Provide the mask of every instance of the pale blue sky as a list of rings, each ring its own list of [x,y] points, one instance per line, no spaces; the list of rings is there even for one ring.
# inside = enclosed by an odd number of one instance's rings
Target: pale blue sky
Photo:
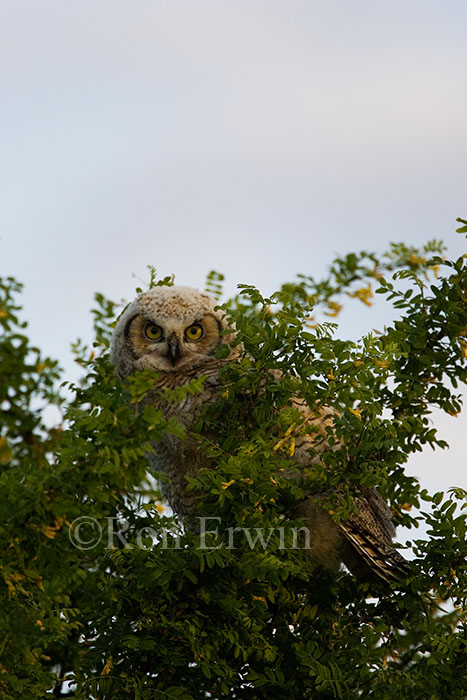
[[[335,254],[364,248],[383,250],[391,239],[420,244],[433,237],[445,239],[452,257],[465,251],[465,242],[454,233],[456,216],[467,217],[467,44],[467,2],[455,1],[400,0],[364,2],[360,0],[78,0],[0,0],[0,274],[13,274],[26,283],[25,308],[34,342],[59,359],[73,377],[68,343],[77,336],[90,339],[90,307],[96,289],[115,299],[132,296],[135,285],[132,273],[145,278],[147,264],[154,264],[162,275],[174,272],[179,283],[200,286],[212,267],[226,273],[228,293],[240,282],[253,283],[268,293],[300,272],[321,275]],[[467,482],[463,468],[467,460],[465,417],[442,421],[443,433],[454,446],[449,457],[426,455],[412,462],[428,486],[438,487]],[[381,312],[368,316],[355,304],[349,325],[361,332],[384,319]]]

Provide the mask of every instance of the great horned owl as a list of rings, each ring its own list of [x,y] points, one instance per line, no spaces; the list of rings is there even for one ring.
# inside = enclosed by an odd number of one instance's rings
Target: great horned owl
[[[229,343],[234,337],[220,333],[229,329],[226,318],[215,306],[213,299],[207,294],[188,287],[176,286],[161,286],[140,294],[123,313],[115,329],[112,342],[112,357],[118,376],[122,378],[148,368],[155,370],[159,376],[146,400],[162,409],[166,418],[173,416],[188,430],[185,440],[173,435],[165,435],[161,441],[153,443],[153,453],[148,456],[151,468],[168,476],[168,482],[163,485],[163,492],[175,512],[188,521],[196,514],[196,500],[186,489],[186,477],[194,476],[201,467],[209,467],[209,462],[195,437],[189,432],[206,404],[216,400],[222,387],[220,370],[224,363],[237,360],[241,352],[241,346],[232,347],[229,356],[221,360],[216,357],[215,350],[221,344]],[[358,577],[366,577],[371,571],[386,581],[395,581],[407,574],[407,563],[391,544],[395,533],[389,508],[375,489],[362,486],[356,499],[357,511],[344,522],[335,523],[312,497],[296,505],[291,514],[302,517],[311,534],[310,560],[313,568],[321,567],[335,573],[343,562]],[[335,411],[325,407],[314,413],[301,398],[291,401],[301,412],[307,423],[312,423],[316,431],[298,436],[293,461],[300,466],[311,467],[317,452],[326,448],[324,428],[333,422]],[[188,395],[178,404],[164,401],[164,387],[172,388],[185,384],[200,376],[204,378],[200,394]],[[321,441],[315,439],[321,432]],[[315,456],[309,456],[312,447]]]

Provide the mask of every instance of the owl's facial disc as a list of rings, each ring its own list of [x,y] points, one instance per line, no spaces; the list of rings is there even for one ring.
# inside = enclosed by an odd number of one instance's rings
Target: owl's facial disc
[[[232,336],[221,334],[226,325],[223,314],[216,308],[214,300],[207,294],[188,287],[178,286],[156,286],[146,292],[142,293],[125,309],[116,326],[112,340],[112,359],[119,377],[123,378],[145,369],[155,370],[161,377],[166,374],[175,375],[180,374],[181,381],[207,371],[212,371],[219,363],[215,355],[215,349],[222,343],[229,343]]]
[[[154,314],[149,317],[145,314],[138,314],[130,320],[127,326],[126,333],[131,345],[136,369],[150,368],[159,371],[172,373],[184,368],[201,368],[206,362],[212,358],[212,354],[220,339],[219,335],[220,323],[214,314],[207,313],[201,317],[186,316],[180,319],[165,318],[163,314]]]

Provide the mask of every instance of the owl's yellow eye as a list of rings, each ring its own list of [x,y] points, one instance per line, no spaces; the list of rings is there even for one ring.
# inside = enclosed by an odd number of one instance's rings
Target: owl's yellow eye
[[[185,332],[185,336],[187,340],[191,341],[195,341],[200,340],[204,333],[204,328],[199,324],[194,324],[186,328]]]
[[[155,341],[161,340],[163,336],[163,332],[161,327],[155,324],[150,323],[145,326],[144,331],[145,336],[150,340]]]

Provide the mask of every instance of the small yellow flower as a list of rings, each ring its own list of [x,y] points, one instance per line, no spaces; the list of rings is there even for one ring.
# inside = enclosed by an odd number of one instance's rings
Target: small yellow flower
[[[276,451],[283,447],[287,442],[293,430],[295,429],[296,425],[295,423],[292,423],[287,429],[285,433],[283,438],[277,442],[277,444],[273,447],[273,451]]]
[[[222,485],[222,489],[224,490],[228,488],[230,488],[228,487],[236,481],[233,479],[227,482],[223,482]]]
[[[17,573],[13,573],[8,576],[4,578],[7,585],[10,595],[16,595],[16,591],[15,584],[21,581],[25,578],[23,574]]]
[[[49,539],[53,539],[56,535],[58,533],[54,529],[53,527],[43,526],[42,529],[43,534],[45,534]]]
[[[422,256],[418,256],[414,254],[411,254],[409,260],[410,264],[417,265],[426,263],[426,258]]]
[[[103,676],[108,675],[113,669],[114,668],[113,661],[112,657],[110,656],[107,660],[101,674]]]
[[[371,284],[366,287],[360,288],[353,292],[348,295],[352,297],[360,299],[364,304],[368,306],[372,306],[372,302],[371,300],[374,296],[372,291]]]
[[[361,417],[362,409],[357,409],[349,408],[349,411],[354,415],[360,419],[361,419]]]
[[[42,531],[49,539],[53,539],[57,534],[62,527],[64,519],[60,517],[58,519],[57,517],[53,526],[42,526]]]
[[[376,265],[375,266],[368,274],[378,280],[384,276],[382,274],[378,269]]]
[[[333,301],[329,301],[328,303],[328,307],[329,311],[325,312],[325,316],[326,315],[330,317],[337,317],[343,307],[343,305],[337,302]]]
[[[389,361],[387,360],[375,360],[375,364],[379,367],[383,369],[387,369],[389,365]]]

